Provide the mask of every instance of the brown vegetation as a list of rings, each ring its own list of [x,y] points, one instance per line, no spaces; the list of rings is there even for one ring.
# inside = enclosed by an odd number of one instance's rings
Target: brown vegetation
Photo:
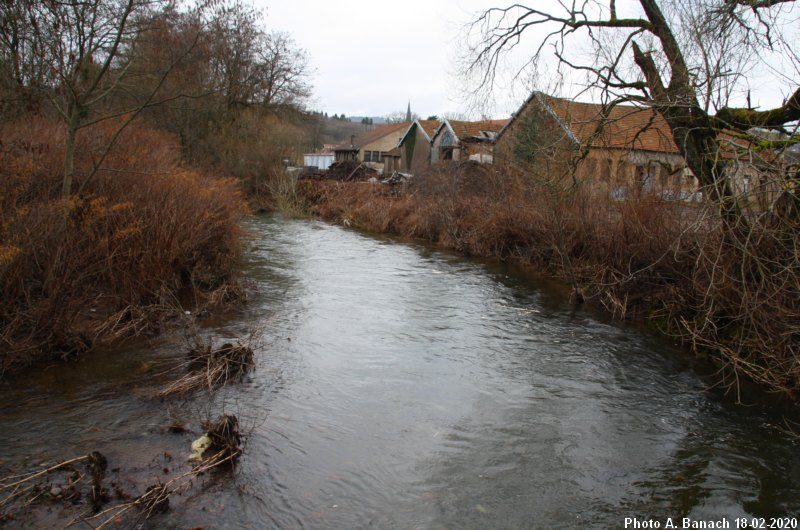
[[[0,373],[45,357],[74,355],[99,341],[129,336],[160,327],[163,316],[180,306],[179,297],[189,293],[193,304],[216,303],[237,294],[235,268],[240,250],[238,220],[243,208],[235,181],[211,178],[179,164],[179,146],[170,136],[136,124],[127,128],[105,160],[104,167],[89,180],[75,179],[76,194],[65,200],[60,197],[63,174],[63,126],[41,119],[0,125],[0,291],[4,303],[0,309]],[[112,122],[81,130],[76,138],[75,175],[90,175],[95,153],[117,129]]]
[[[498,170],[470,163],[435,166],[428,173],[415,178],[405,193],[397,194],[385,186],[362,183],[303,181],[298,187],[313,214],[362,229],[426,239],[470,255],[508,259],[531,264],[571,282],[578,299],[584,298],[602,305],[620,318],[645,319],[686,342],[698,353],[710,353],[722,362],[721,383],[737,388],[740,374],[749,377],[774,390],[792,394],[800,388],[800,296],[800,266],[797,261],[798,230],[774,222],[768,213],[753,221],[749,235],[736,240],[722,230],[718,210],[645,197],[623,202],[594,197],[579,188],[560,190],[503,175]]]
[[[187,362],[177,367],[177,369],[186,368],[187,372],[176,380],[169,384],[158,393],[158,397],[163,398],[175,395],[185,395],[203,389],[211,391],[219,387],[224,386],[231,380],[240,379],[251,369],[254,363],[254,355],[253,350],[241,342],[236,344],[226,343],[218,348],[214,348],[211,343],[199,343],[189,351]]]

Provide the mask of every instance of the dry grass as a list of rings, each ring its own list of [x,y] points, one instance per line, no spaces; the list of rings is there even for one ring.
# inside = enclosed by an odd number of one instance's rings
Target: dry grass
[[[113,132],[113,125],[80,131],[76,149],[76,194],[66,202],[60,198],[63,158],[63,127],[37,118],[25,123],[0,124],[0,293],[4,302],[0,310],[0,374],[50,356],[68,357],[81,352],[99,342],[159,329],[165,317],[181,305],[180,300],[220,301],[213,293],[219,290],[236,297],[236,268],[240,250],[238,220],[244,208],[235,181],[212,178],[180,164],[178,144],[169,136],[138,125],[129,127],[94,178],[86,183],[81,176],[90,174],[93,158]]]
[[[189,352],[187,362],[177,368],[185,368],[188,372],[170,383],[158,393],[156,397],[163,398],[174,396],[187,395],[202,389],[210,391],[225,385],[230,381],[238,380],[248,372],[254,364],[254,357],[253,350],[239,341],[237,344],[227,343],[215,349],[210,343],[198,344]]]
[[[724,234],[715,208],[641,197],[623,202],[594,197],[578,186],[566,187],[534,182],[471,164],[434,166],[427,174],[416,177],[405,193],[395,194],[383,187],[366,183],[300,182],[299,191],[313,214],[360,229],[426,239],[467,254],[528,263],[570,282],[577,298],[593,301],[620,318],[647,320],[664,332],[681,339],[699,354],[710,354],[721,363],[720,383],[738,391],[740,377],[750,378],[770,389],[794,396],[800,388],[800,265],[798,258],[800,231],[790,222],[778,222],[769,213],[752,220],[747,231]]]

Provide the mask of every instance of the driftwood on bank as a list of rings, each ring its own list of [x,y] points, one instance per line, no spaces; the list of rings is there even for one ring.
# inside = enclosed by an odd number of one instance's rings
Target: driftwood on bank
[[[128,502],[111,507],[94,515],[73,520],[68,526],[73,526],[82,523],[97,529],[105,528],[121,520],[122,516],[136,509],[139,519],[147,519],[154,515],[165,512],[169,509],[171,496],[189,488],[193,480],[210,471],[221,468],[225,464],[234,465],[242,454],[242,438],[237,417],[233,415],[223,415],[213,422],[206,422],[202,425],[207,431],[206,435],[211,439],[211,445],[203,452],[200,461],[189,470],[163,483],[159,482],[148,487],[143,494]]]
[[[147,519],[154,515],[168,510],[170,497],[189,488],[195,479],[213,470],[220,469],[225,465],[234,466],[243,452],[243,437],[240,433],[237,416],[224,414],[215,421],[204,422],[202,426],[210,443],[201,454],[201,458],[191,468],[164,482],[160,481],[147,487],[143,494],[134,497],[121,493],[115,483],[111,482],[111,488],[107,489],[104,484],[108,462],[104,455],[96,451],[86,455],[66,460],[42,470],[4,478],[0,483],[0,520],[13,520],[16,514],[28,509],[40,500],[47,499],[63,503],[65,507],[76,505],[84,512],[67,523],[66,527],[82,525],[97,529],[120,523],[133,511],[135,520]],[[52,478],[57,471],[69,473],[66,483]],[[111,502],[111,491],[116,492],[116,498],[125,502],[102,508]],[[86,463],[85,471],[79,471],[78,463]]]

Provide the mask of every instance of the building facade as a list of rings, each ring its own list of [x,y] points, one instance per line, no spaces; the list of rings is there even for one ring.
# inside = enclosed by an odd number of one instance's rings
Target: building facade
[[[400,150],[401,159],[400,164],[401,172],[412,174],[417,174],[427,168],[430,164],[431,141],[432,137],[440,123],[438,120],[415,120],[409,127],[401,139],[398,146]]]
[[[403,123],[382,125],[375,128],[351,139],[351,143],[338,146],[334,149],[336,161],[358,161],[380,172],[384,172],[385,167],[384,158],[387,153],[397,147],[404,133],[409,127],[410,123],[404,122]]]
[[[498,132],[507,124],[509,120],[487,120],[471,122],[445,119],[436,130],[431,140],[431,164],[446,160],[461,161],[473,160],[485,163],[492,163],[495,138]]]
[[[494,153],[496,163],[506,166],[510,170],[518,170],[541,179],[561,180],[574,178],[590,184],[593,191],[618,199],[641,194],[658,194],[666,198],[691,199],[698,189],[697,180],[687,168],[672,137],[671,129],[662,116],[652,109],[626,105],[618,105],[608,108],[601,105],[577,102],[534,92],[497,136]]]

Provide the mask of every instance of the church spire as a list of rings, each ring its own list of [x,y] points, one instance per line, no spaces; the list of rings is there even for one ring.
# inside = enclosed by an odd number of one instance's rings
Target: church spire
[[[410,122],[412,121],[412,117],[410,104],[410,100],[409,99],[408,105],[406,117],[406,122]]]

